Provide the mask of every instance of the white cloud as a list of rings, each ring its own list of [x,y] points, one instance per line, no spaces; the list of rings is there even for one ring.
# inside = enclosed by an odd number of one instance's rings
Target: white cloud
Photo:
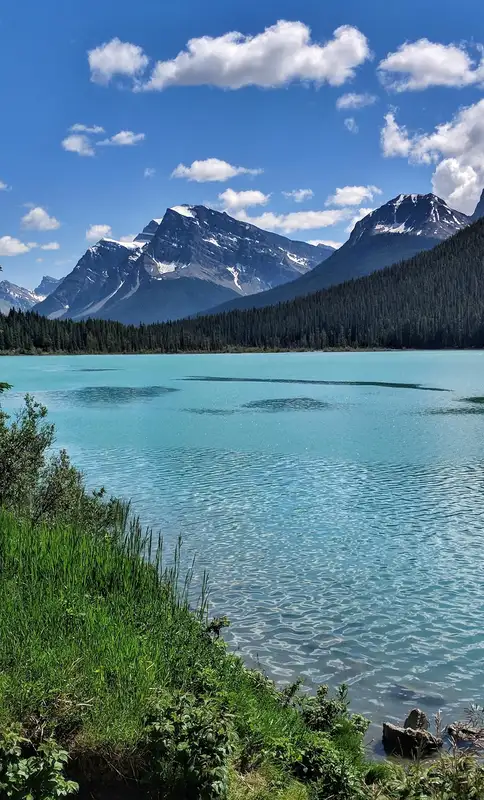
[[[144,174],[143,172],[145,178],[153,178],[156,173],[156,169],[148,167],[146,169],[145,167]]]
[[[266,205],[270,198],[270,195],[267,195],[257,190],[249,190],[237,192],[229,188],[218,196],[225,209],[230,213],[232,213],[248,207],[259,205]]]
[[[355,93],[346,93],[339,97],[336,102],[336,107],[338,110],[349,109],[353,109],[357,110],[374,104],[378,100],[377,96],[366,93],[359,94]]]
[[[357,222],[358,222],[369,214],[375,209],[372,208],[360,208],[356,214],[352,217],[347,227],[345,228],[346,232],[351,233],[353,229]]]
[[[135,134],[133,131],[123,130],[107,139],[97,142],[97,146],[132,146],[145,139],[145,134],[143,133]]]
[[[314,245],[314,246],[323,245],[327,246],[332,247],[335,249],[339,249],[342,245],[343,243],[338,241],[330,240],[324,240],[318,239],[316,240],[309,240],[308,243]]]
[[[91,81],[107,85],[115,75],[134,78],[144,71],[150,60],[144,53],[141,47],[127,42],[121,42],[118,38],[114,38],[109,42],[105,43],[100,46],[88,51],[88,59],[91,72]]]
[[[185,49],[172,60],[157,62],[149,80],[142,88],[149,90],[162,90],[169,86],[178,85],[192,86],[205,85],[236,89],[251,85],[268,88],[283,86],[294,81],[311,81],[319,85],[326,82],[334,86],[340,86],[354,76],[356,68],[370,58],[370,51],[367,39],[357,28],[347,25],[337,28],[329,41],[323,44],[312,41],[310,28],[301,22],[281,20],[253,37],[235,31],[216,37],[205,36],[189,40]]]
[[[484,59],[477,67],[463,46],[435,43],[423,38],[417,41],[403,44],[396,52],[391,53],[379,64],[378,68],[382,82],[389,88],[398,92],[409,90],[422,90],[432,86],[462,87],[484,82]]]
[[[43,207],[34,207],[21,219],[22,226],[27,229],[42,231],[54,230],[59,228],[61,223],[54,217],[50,217]]]
[[[372,184],[367,186],[347,186],[336,189],[335,194],[327,198],[326,205],[336,205],[341,207],[350,206],[355,206],[359,205],[366,200],[373,200],[375,195],[382,195],[382,190]]]
[[[262,173],[262,169],[251,169],[238,166],[234,166],[225,161],[215,158],[209,158],[205,160],[195,160],[189,167],[183,164],[179,164],[172,173],[170,177],[181,178],[185,178],[190,181],[203,182],[218,181],[223,182],[241,174],[257,175]]]
[[[344,120],[344,124],[347,129],[350,133],[356,134],[359,132],[359,128],[354,118],[351,117]]]
[[[259,216],[255,217],[251,217],[243,210],[236,215],[238,219],[255,225],[262,228],[274,231],[280,231],[287,234],[293,233],[294,231],[315,229],[332,226],[347,218],[348,214],[348,209],[333,209],[331,210],[322,210],[294,212],[287,214],[278,214],[271,212],[265,212]]]
[[[132,234],[128,235],[120,236],[119,241],[125,243],[130,243],[134,240],[136,235],[135,234]]]
[[[314,195],[313,190],[309,189],[298,189],[290,191],[283,191],[282,194],[288,199],[293,199],[297,203],[301,203],[306,200],[311,199]]]
[[[385,124],[381,132],[381,144],[384,157],[400,156],[405,157],[410,153],[411,144],[408,133],[405,127],[398,125],[393,112],[390,112],[385,115]]]
[[[24,243],[13,237],[6,235],[1,237],[0,238],[0,256],[13,256],[23,254],[29,252],[32,248],[36,246],[34,243]]]
[[[7,191],[12,187],[10,187],[4,182],[0,180],[0,191]]]
[[[47,243],[43,245],[40,245],[40,249],[44,250],[45,251],[55,251],[60,249],[60,245],[58,242],[54,241],[53,242]]]
[[[69,130],[74,133],[100,134],[105,133],[104,127],[98,126],[87,126],[83,124],[75,123],[77,124],[72,125]]]
[[[450,121],[437,126],[433,132],[410,134],[405,128],[398,126],[393,114],[388,114],[385,119],[385,126],[382,132],[383,155],[388,156],[399,156],[408,157],[411,162],[436,165],[432,180],[433,190],[452,206],[468,214],[472,213],[480,195],[484,182],[484,99],[472,105],[461,109]],[[401,146],[388,146],[395,139]]]
[[[62,140],[61,145],[65,151],[77,153],[80,156],[94,156],[94,150],[90,141],[86,135],[82,134],[71,134]]]
[[[112,237],[112,229],[110,225],[104,224],[94,224],[89,227],[86,231],[85,237],[87,241],[96,242],[102,238],[108,237]]]
[[[36,261],[36,263],[41,263],[45,260],[42,258],[37,258]]]

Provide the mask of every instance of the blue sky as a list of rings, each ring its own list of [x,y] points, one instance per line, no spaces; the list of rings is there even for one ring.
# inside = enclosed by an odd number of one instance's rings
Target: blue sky
[[[460,210],[470,212],[484,184],[484,68],[481,63],[484,34],[484,6],[480,0],[408,0],[404,4],[380,0],[344,0],[330,4],[315,0],[209,0],[164,0],[85,0],[81,3],[28,0],[4,5],[0,13],[0,101],[3,112],[0,133],[0,257],[5,279],[32,288],[44,273],[60,277],[70,271],[91,241],[105,232],[118,239],[137,233],[152,217],[161,217],[168,205],[207,203],[296,239],[343,242],[355,217],[402,192],[437,192]],[[338,109],[338,98],[350,94],[364,97],[346,99]],[[77,124],[94,130],[71,129]]]

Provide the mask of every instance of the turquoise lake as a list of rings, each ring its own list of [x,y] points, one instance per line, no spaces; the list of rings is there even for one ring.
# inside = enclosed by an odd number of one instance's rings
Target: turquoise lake
[[[446,722],[461,715],[469,704],[484,702],[484,582],[482,570],[484,543],[484,406],[465,398],[484,395],[484,352],[408,352],[404,353],[142,356],[2,357],[0,377],[15,387],[1,402],[12,410],[27,390],[48,406],[58,431],[58,446],[65,446],[92,486],[105,485],[109,491],[132,499],[144,522],[162,531],[169,547],[182,533],[187,554],[197,555],[197,570],[209,569],[214,613],[226,613],[232,621],[227,640],[251,664],[259,662],[276,680],[289,681],[301,674],[307,684],[348,682],[354,710],[368,714],[376,725],[383,719],[402,719],[410,706],[419,705],[431,714],[442,708]]]

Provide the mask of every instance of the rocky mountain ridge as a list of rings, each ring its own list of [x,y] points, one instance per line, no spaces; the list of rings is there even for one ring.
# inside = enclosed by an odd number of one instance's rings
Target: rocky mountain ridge
[[[153,219],[133,241],[129,243],[104,238],[88,249],[76,266],[47,299],[36,306],[35,310],[51,318],[72,318],[101,317],[134,324],[172,319],[198,313],[226,300],[267,290],[305,274],[320,262],[322,255],[329,256],[334,250],[291,240],[232,218],[228,214],[201,206],[183,206],[168,208],[162,219]]]

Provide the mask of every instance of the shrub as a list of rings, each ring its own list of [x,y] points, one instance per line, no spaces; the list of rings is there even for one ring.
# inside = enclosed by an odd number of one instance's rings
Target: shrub
[[[227,796],[229,771],[229,758],[232,748],[230,737],[230,715],[221,707],[216,698],[196,696],[190,693],[176,693],[165,701],[159,701],[146,721],[146,746],[148,757],[148,779],[151,786],[155,786],[158,780],[164,790],[191,800],[221,800]]]
[[[68,757],[67,753],[57,745],[55,741],[51,739],[44,741],[35,748],[29,740],[22,737],[18,729],[12,728],[0,733],[0,797],[15,800],[57,800],[77,792],[78,785],[72,781],[67,780],[64,774],[64,770]]]

